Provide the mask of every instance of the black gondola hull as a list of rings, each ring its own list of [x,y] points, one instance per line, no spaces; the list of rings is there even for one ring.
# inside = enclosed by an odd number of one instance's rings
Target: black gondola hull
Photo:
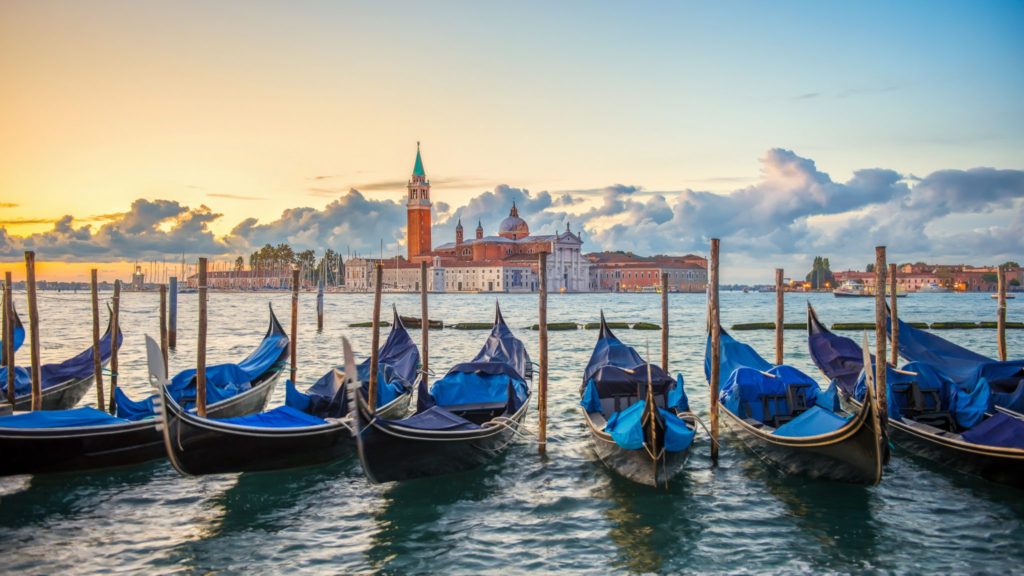
[[[165,457],[164,440],[153,419],[105,426],[46,429],[24,429],[0,428],[0,476],[78,471],[135,465]],[[280,368],[245,393],[210,406],[209,414],[223,417],[239,416],[263,409],[270,397],[280,373]]]
[[[879,437],[877,420],[873,410],[859,413],[852,418],[850,424],[833,433],[814,437],[783,438],[753,427],[721,406],[720,413],[726,425],[738,435],[749,449],[784,473],[816,479],[875,485],[881,480],[884,453],[884,439]]]
[[[643,449],[629,450],[618,445],[609,434],[597,429],[585,411],[581,408],[590,433],[595,451],[605,466],[624,478],[640,484],[655,487],[666,485],[682,473],[689,454],[689,449],[677,452],[664,452],[662,457],[656,461]]]
[[[163,437],[166,453],[172,464],[179,472],[189,475],[265,471],[323,464],[352,455],[356,449],[349,422],[335,422],[320,426],[284,428],[265,428],[231,425],[185,413],[164,392],[162,418],[166,425]],[[404,394],[381,409],[383,415],[397,418],[403,416],[408,408],[411,394]]]
[[[91,375],[82,379],[63,383],[42,389],[42,410],[62,410],[74,408],[85,396],[92,387],[95,376]],[[15,398],[15,411],[31,411],[31,395],[24,395]]]
[[[468,471],[481,467],[491,461],[512,442],[528,411],[531,395],[516,414],[499,424],[487,426],[477,430],[453,432],[419,430],[390,425],[383,425],[376,419],[371,421],[360,411],[360,438],[359,455],[364,471],[371,482],[376,483],[402,481]]]
[[[961,472],[981,477],[993,482],[1009,485],[1024,489],[1024,450],[978,445],[930,433],[895,419],[889,419],[888,430],[891,439],[896,446],[912,455],[955,469]],[[843,398],[844,403],[852,410],[859,410],[861,404],[849,398]]]

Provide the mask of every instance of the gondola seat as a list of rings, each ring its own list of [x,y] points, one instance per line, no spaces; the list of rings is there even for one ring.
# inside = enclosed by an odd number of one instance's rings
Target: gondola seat
[[[314,426],[328,424],[325,420],[289,406],[283,405],[268,411],[237,417],[218,419],[219,422],[244,426],[267,428],[285,428]]]
[[[731,373],[721,393],[722,400],[732,412],[742,418],[749,418],[777,428],[793,420],[816,404],[818,390],[816,383],[801,372],[783,364],[766,371],[745,367],[738,368]]]

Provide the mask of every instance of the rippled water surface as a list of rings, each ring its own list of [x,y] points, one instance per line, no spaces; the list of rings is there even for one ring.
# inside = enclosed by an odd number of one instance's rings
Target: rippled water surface
[[[370,486],[354,458],[321,467],[282,472],[185,478],[163,462],[117,471],[0,479],[0,552],[4,572],[37,573],[211,571],[442,572],[785,572],[1013,572],[1024,563],[1024,493],[951,472],[896,452],[879,487],[864,487],[783,477],[741,448],[737,437],[723,436],[720,466],[710,467],[708,436],[699,435],[685,474],[667,490],[640,487],[612,476],[596,458],[576,408],[580,375],[595,341],[596,331],[550,333],[551,395],[548,456],[538,457],[536,444],[525,439],[485,468],[471,473],[394,485]],[[349,335],[358,351],[367,352],[371,331],[347,325],[370,318],[372,295],[327,295],[324,333],[316,334],[314,296],[301,295],[298,380],[309,384],[340,358],[341,335]],[[208,361],[238,361],[258,343],[266,327],[266,302],[272,302],[285,326],[290,315],[288,294],[211,294]],[[704,295],[671,295],[670,370],[684,374],[692,406],[706,420],[708,402],[703,371]],[[41,293],[43,362],[63,359],[88,346],[91,330],[88,295]],[[549,321],[592,322],[603,307],[610,321],[660,321],[659,295],[557,295],[550,298]],[[143,333],[158,333],[157,295],[128,293],[123,296],[121,383],[134,398],[145,394]],[[986,295],[913,295],[900,301],[901,317],[910,320],[995,320],[995,303]],[[487,333],[482,331],[431,331],[431,368],[438,371],[473,356]],[[492,319],[493,295],[432,295],[431,316],[451,323]],[[774,320],[774,294],[722,293],[722,324]],[[536,295],[503,295],[498,298],[511,326],[536,358],[537,333],[525,328],[536,322]],[[194,366],[196,295],[179,296],[179,346],[171,355],[172,372]],[[810,296],[824,322],[873,320],[873,300]],[[803,331],[786,332],[786,360],[823,381],[809,360]],[[995,330],[957,330],[942,335],[994,357]],[[622,330],[619,337],[659,360],[660,333]],[[768,358],[772,358],[772,331],[738,333]],[[395,302],[406,315],[419,315],[417,295],[384,295],[386,308]],[[803,321],[807,296],[788,295],[787,322]],[[1008,331],[1010,356],[1024,357],[1024,330]],[[1024,300],[1011,300],[1008,319],[1024,322]],[[283,386],[279,386],[270,405],[283,402]],[[536,428],[535,411],[527,418],[531,434]]]

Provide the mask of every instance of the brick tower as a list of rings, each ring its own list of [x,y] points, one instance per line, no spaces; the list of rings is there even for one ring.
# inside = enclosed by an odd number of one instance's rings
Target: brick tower
[[[413,261],[418,261],[425,257],[429,257],[432,249],[431,238],[431,217],[430,184],[425,175],[419,148],[419,142],[417,142],[417,153],[412,176],[408,183],[407,216],[407,232],[408,260]]]

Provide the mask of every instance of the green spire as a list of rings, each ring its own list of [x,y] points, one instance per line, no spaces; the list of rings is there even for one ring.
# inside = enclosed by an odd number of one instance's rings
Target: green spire
[[[420,153],[420,144],[421,143],[417,142],[417,153],[413,172],[413,176],[425,177],[425,172],[422,161]]]

